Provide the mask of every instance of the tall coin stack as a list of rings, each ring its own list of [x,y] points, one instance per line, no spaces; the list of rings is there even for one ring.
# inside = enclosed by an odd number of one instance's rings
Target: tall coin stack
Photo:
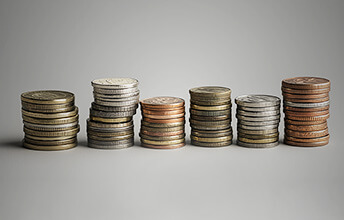
[[[231,110],[231,91],[229,88],[214,86],[207,86],[203,87],[200,87],[189,89],[191,106],[190,107],[190,115],[191,137],[191,144],[198,146],[209,147],[217,147],[226,146],[232,144]]]
[[[238,120],[237,123],[238,135],[237,144],[240,146],[254,148],[265,148],[277,146],[279,143],[279,133],[278,129],[280,120],[280,105],[281,99],[275,96],[265,95],[243,95],[237,97],[235,101],[237,105],[237,112],[236,116]]]
[[[74,94],[69,92],[49,90],[47,91],[32,91],[21,94],[22,114],[25,136],[23,143],[24,147],[36,150],[44,150],[49,151],[70,149],[77,146],[77,133],[79,132],[78,113],[78,108],[74,105],[75,101]]]
[[[94,101],[91,105],[90,112],[90,117],[87,121],[88,146],[93,148],[104,149],[120,149],[129,147],[134,145],[133,115],[135,115],[138,107],[139,97],[138,80],[130,78],[110,78],[106,79],[97,79],[92,81]]]
[[[185,104],[184,100],[180,98],[170,97],[157,97],[145,99],[140,102],[141,106],[142,114],[141,128],[140,132],[141,142],[142,146],[150,148],[167,149],[172,149],[181,147],[185,145]]]
[[[308,147],[322,146],[329,143],[329,134],[327,124],[327,120],[330,116],[329,111],[329,100],[330,82],[328,79],[313,77],[297,77],[283,80],[282,83],[282,89],[285,119],[285,137],[284,142],[289,145]]]

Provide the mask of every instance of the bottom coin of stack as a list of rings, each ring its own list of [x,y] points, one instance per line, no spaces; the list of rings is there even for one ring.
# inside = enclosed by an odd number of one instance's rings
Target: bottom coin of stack
[[[289,145],[305,147],[310,147],[323,146],[328,144],[330,138],[327,125],[327,120],[330,116],[329,111],[329,101],[330,81],[327,79],[315,77],[296,77],[283,80],[282,83],[282,91],[284,104],[283,108],[285,116],[285,130],[284,143]]]
[[[23,120],[25,137],[23,141],[23,146],[30,149],[39,150],[51,151],[58,150],[65,150],[77,146],[77,133],[79,132],[78,113],[78,108],[74,105],[75,99],[73,94],[69,92],[49,90],[47,91],[35,91],[23,93],[21,96],[22,108],[22,116]]]
[[[236,116],[238,120],[237,128],[238,132],[238,136],[237,143],[239,146],[255,148],[265,148],[277,146],[279,143],[279,134],[278,130],[280,119],[280,100],[278,97],[266,95],[244,95],[236,98],[235,101],[237,105],[237,112]]]
[[[184,100],[180,98],[170,97],[156,97],[154,98],[145,99],[140,102],[141,105],[142,117],[140,134],[141,140],[141,144],[143,147],[163,149],[172,149],[181,147],[185,145],[185,104]]]

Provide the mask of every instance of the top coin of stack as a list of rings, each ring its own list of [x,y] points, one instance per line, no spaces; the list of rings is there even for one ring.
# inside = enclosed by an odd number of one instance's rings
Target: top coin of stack
[[[110,78],[108,79],[97,79],[92,81],[94,100],[90,109],[90,119],[87,120],[87,125],[88,145],[89,147],[105,149],[119,149],[129,147],[134,144],[133,115],[136,114],[136,110],[138,106],[139,98],[138,80],[130,78]]]
[[[72,148],[77,145],[77,133],[79,132],[78,113],[78,109],[74,104],[75,98],[73,93],[62,91],[46,90],[48,91],[36,91],[26,92],[21,95],[22,111],[22,115],[24,126],[25,137],[23,143],[24,147],[37,150],[63,150]]]
[[[232,142],[231,113],[231,90],[228,88],[216,86],[207,86],[194,88],[189,90],[191,103],[190,112],[191,138],[191,143],[194,145],[208,147],[217,147],[230,145]]]
[[[181,147],[185,145],[185,131],[184,127],[185,123],[185,104],[184,100],[180,98],[170,97],[157,97],[145,99],[140,102],[141,106],[142,114],[141,128],[140,132],[141,142],[142,146],[151,148],[168,149],[172,149]]]
[[[265,95],[243,95],[237,97],[235,101],[237,105],[237,112],[236,116],[238,120],[238,138],[237,143],[239,146],[257,148],[265,148],[277,146],[279,143],[279,134],[278,130],[280,119],[280,98],[275,96]]]
[[[282,82],[282,91],[284,107],[285,121],[285,137],[284,142],[289,145],[308,147],[322,146],[329,143],[329,136],[327,124],[327,120],[330,116],[329,111],[329,101],[330,81],[327,79],[315,77],[296,77],[294,78],[284,79]]]

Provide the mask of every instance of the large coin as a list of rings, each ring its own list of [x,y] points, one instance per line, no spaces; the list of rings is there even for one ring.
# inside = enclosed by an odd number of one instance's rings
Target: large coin
[[[176,110],[155,110],[141,109],[143,114],[158,115],[174,115],[178,114],[185,113],[185,109],[186,108],[182,107]]]
[[[151,136],[160,136],[158,137],[167,136],[172,136],[179,135],[184,133],[184,130],[172,131],[168,132],[164,132],[158,131],[159,132],[150,131],[142,129],[141,129],[140,133],[143,134]]]
[[[185,117],[179,117],[181,118],[167,119],[158,119],[144,118],[145,121],[152,123],[168,123],[183,122],[185,121]]]
[[[208,126],[224,126],[222,125],[226,126],[231,124],[231,119],[228,119],[220,121],[202,121],[191,119],[190,118],[190,123],[191,125]]]
[[[138,104],[136,103],[132,105],[126,106],[108,106],[100,105],[94,102],[92,102],[91,105],[92,109],[98,110],[101,111],[107,111],[111,112],[120,111],[133,111],[137,109],[138,108]]]
[[[287,115],[286,118],[291,120],[304,121],[322,121],[327,120],[330,116],[330,114],[326,114],[328,115],[312,116],[302,116],[298,117],[298,116]]]
[[[310,117],[319,116],[327,115],[329,114],[329,110],[320,111],[304,112],[300,111],[296,111],[284,110],[285,115],[288,116],[306,117]]]
[[[282,92],[282,94],[284,98],[301,99],[317,99],[329,97],[329,93],[327,91],[327,93],[311,94],[297,94]]]
[[[231,128],[227,129],[214,131],[200,130],[192,128],[191,131],[191,135],[201,137],[210,137],[208,138],[217,137],[232,136],[232,130]]]
[[[77,146],[77,144],[76,142],[71,144],[59,145],[45,145],[47,146],[41,145],[37,145],[28,143],[24,141],[23,144],[24,147],[30,149],[36,150],[49,151],[65,150],[73,148]]]
[[[121,140],[132,139],[134,136],[134,134],[131,134],[119,136],[113,136],[105,137],[96,135],[92,135],[88,134],[88,138],[95,140],[104,141],[117,141]]]
[[[97,117],[106,118],[116,118],[131,117],[136,114],[136,110],[130,111],[119,111],[113,112],[101,111],[90,108],[90,115]]]
[[[26,134],[25,133],[25,138],[31,139],[39,141],[62,141],[68,139],[76,138],[76,134],[74,135],[69,136],[65,136],[49,137],[43,137],[37,136]]]
[[[203,116],[195,115],[191,114],[191,118],[195,120],[204,121],[221,121],[226,120],[231,118],[231,115],[214,116]]]
[[[239,146],[251,148],[269,148],[274,147],[278,145],[279,145],[279,144],[278,140],[277,142],[269,143],[248,143],[242,142],[238,140],[237,139],[237,143]]]
[[[202,110],[198,110],[190,108],[190,111],[191,115],[207,116],[211,117],[227,115],[231,115],[231,111],[230,109],[224,110],[207,111]]]
[[[80,128],[78,125],[76,128],[68,129],[70,130],[58,131],[38,131],[34,130],[24,127],[24,132],[29,135],[43,137],[50,137],[67,136],[73,136],[77,134],[80,130]]]
[[[231,100],[197,100],[194,99],[190,100],[191,105],[192,104],[199,105],[212,106],[225,105],[229,105],[231,104]]]
[[[193,129],[202,130],[214,131],[227,129],[231,128],[231,125],[229,124],[220,125],[212,126],[206,125],[190,124],[190,125]]]
[[[184,125],[175,127],[158,127],[160,128],[154,127],[149,127],[142,125],[141,126],[141,131],[144,130],[154,132],[167,132],[178,131],[183,130],[185,129]]]
[[[277,96],[265,95],[243,95],[235,98],[235,100],[236,104],[240,106],[251,107],[266,107],[280,105],[280,98],[276,97]]]
[[[144,139],[156,141],[163,141],[176,140],[185,138],[185,133],[177,135],[169,136],[152,136],[140,133],[139,136]]]
[[[276,116],[280,114],[280,111],[279,110],[273,111],[256,112],[242,111],[244,110],[237,109],[237,115],[247,116],[252,117],[263,117]]]
[[[34,118],[23,115],[23,117],[22,115],[23,121],[35,124],[48,125],[54,125],[67,124],[75,122],[77,122],[79,118],[79,115],[77,115],[70,117],[54,119],[44,119]]]
[[[290,124],[299,126],[303,126],[314,125],[322,124],[326,122],[326,120],[321,120],[315,121],[317,120],[311,121],[305,121],[291,120],[287,118],[285,118],[285,124]]]
[[[251,139],[262,139],[277,138],[279,137],[279,132],[268,134],[262,134],[258,135],[250,134],[244,134],[239,132],[238,135],[238,137],[246,138]]]
[[[88,143],[94,144],[97,145],[105,145],[109,146],[120,145],[124,144],[133,143],[134,139],[133,138],[121,140],[113,141],[102,141],[96,140],[89,138],[88,139]]]
[[[162,146],[167,145],[173,145],[178,144],[185,143],[185,138],[183,138],[175,140],[160,141],[156,141],[147,139],[141,138],[141,142],[145,144],[156,145]]]
[[[108,123],[119,123],[128,122],[132,120],[132,117],[115,118],[107,118],[97,117],[90,115],[90,120],[99,122]]]
[[[23,109],[22,110],[22,115],[24,115],[30,117],[42,119],[54,119],[70,117],[74,116],[78,114],[78,109],[77,107],[72,111],[68,112],[56,113],[44,113],[30,112]]]
[[[295,125],[286,123],[285,126],[285,128],[290,129],[288,130],[301,131],[314,131],[323,130],[327,128],[327,122],[324,122],[320,124],[310,125]]]
[[[202,87],[199,87],[190,89],[189,92],[191,96],[195,96],[210,97],[210,98],[215,97],[227,97],[231,95],[231,91],[229,88],[216,86],[206,86]]]
[[[28,128],[33,130],[44,131],[61,131],[70,129],[75,128],[77,127],[78,123],[77,121],[75,122],[70,123],[66,124],[53,125],[49,125],[35,124],[23,121],[24,125],[24,126]]]
[[[118,89],[122,88],[124,89],[128,88],[137,87],[138,85],[138,80],[131,78],[106,78],[102,79],[97,79],[92,81],[92,86],[96,88],[109,89]]]
[[[112,145],[102,144],[97,144],[88,142],[88,147],[98,149],[122,149],[130,147],[134,145],[134,142],[132,142],[121,144]]]
[[[284,105],[283,109],[285,110],[283,111],[290,111],[305,112],[313,112],[329,110],[329,105],[321,107],[311,108],[305,108],[295,107],[291,107]]]
[[[87,130],[87,134],[91,136],[106,137],[113,137],[129,135],[133,134],[134,132],[132,128],[130,129],[121,130],[113,131],[109,131],[95,130],[88,128]]]
[[[283,101],[284,100],[285,101],[297,103],[320,103],[324,102],[329,101],[329,97],[328,96],[324,98],[310,99],[300,99],[290,98],[284,97]]]
[[[106,98],[98,96],[94,96],[94,99],[98,101],[105,102],[114,102],[118,104],[120,102],[126,103],[131,102],[132,102],[136,101],[138,104],[139,100],[139,96],[126,97],[122,98]]]
[[[184,144],[186,143],[182,143],[170,145],[155,145],[151,144],[141,143],[142,148],[143,147],[157,149],[175,149],[180,148],[186,145]]]
[[[191,140],[191,144],[196,146],[207,147],[221,147],[228,146],[232,144],[232,141],[216,142],[202,142],[194,140]]]
[[[69,92],[63,91],[47,90],[44,90],[40,91],[36,91],[26,92],[21,94],[21,100],[25,102],[39,104],[64,104],[75,101],[74,100],[74,94]]]
[[[320,102],[322,103],[300,103],[284,101],[285,102],[283,102],[285,106],[301,108],[316,108],[328,106],[330,103],[330,101]]]
[[[155,98],[150,98],[142,100],[140,103],[142,107],[146,107],[154,109],[162,109],[177,108],[181,107],[185,105],[185,101],[183,99],[174,97],[153,97]]]
[[[111,123],[113,124],[106,123],[102,123],[94,121],[89,121],[91,120],[87,119],[87,126],[89,127],[102,129],[103,128],[125,128],[132,127],[133,125],[133,121],[126,122],[122,123]]]
[[[296,89],[325,89],[330,87],[330,82],[328,79],[317,77],[296,77],[292,78],[284,79],[282,82],[282,86],[287,88]]]

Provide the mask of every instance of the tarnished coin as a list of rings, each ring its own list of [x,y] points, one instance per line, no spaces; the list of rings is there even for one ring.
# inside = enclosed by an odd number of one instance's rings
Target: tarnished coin
[[[121,144],[112,145],[102,144],[97,144],[88,142],[88,147],[98,149],[105,149],[103,150],[110,149],[121,149],[128,148],[134,145],[134,141],[130,142]]]
[[[184,126],[185,124],[185,120],[180,122],[168,123],[152,123],[142,120],[141,121],[141,125],[143,125],[147,127],[165,128],[172,127]]]
[[[292,141],[285,139],[284,138],[284,143],[288,145],[303,147],[313,147],[324,146],[328,144],[329,142],[329,140],[325,141],[315,142],[308,142],[310,143],[304,142],[300,142]]]
[[[114,131],[116,130],[111,131],[105,130],[100,130],[96,129],[96,130],[88,128],[87,129],[87,133],[90,137],[90,135],[94,136],[103,137],[114,137],[121,136],[130,135],[134,133],[133,128],[132,126],[131,128],[118,130]]]
[[[330,114],[326,114],[328,115],[312,116],[300,116],[288,115],[287,118],[291,120],[304,121],[322,121],[327,120],[330,116]]]
[[[138,104],[138,100],[124,101],[112,101],[103,99],[95,98],[94,101],[96,104],[106,106],[117,107],[121,107],[132,106]]]
[[[151,123],[170,123],[183,122],[185,121],[185,117],[176,118],[172,119],[159,119],[145,118],[144,116],[143,120],[144,120]]]
[[[79,115],[77,115],[70,117],[54,119],[44,119],[34,118],[23,115],[22,114],[23,121],[30,123],[36,124],[47,125],[57,125],[73,123],[78,121],[79,117]]]
[[[131,117],[136,114],[136,110],[130,111],[119,111],[113,112],[101,111],[90,108],[90,115],[97,117],[106,118],[118,118]]]
[[[269,95],[243,95],[235,98],[235,100],[236,104],[240,106],[251,107],[266,107],[280,105],[281,100],[278,97]]]
[[[215,97],[219,97],[223,96],[227,97],[231,95],[231,91],[229,88],[217,86],[202,86],[204,87],[199,87],[190,89],[189,92],[191,96],[195,96],[210,97],[210,98]]]
[[[310,125],[295,125],[287,123],[285,124],[285,128],[290,129],[288,130],[301,131],[314,131],[323,130],[327,128],[327,122],[324,122],[320,124]]]
[[[320,116],[327,115],[329,114],[329,110],[320,111],[304,112],[300,111],[296,111],[284,110],[284,112],[287,117],[290,116],[305,117],[309,117]]]
[[[266,134],[262,134],[258,135],[250,134],[239,133],[238,136],[239,137],[251,139],[262,139],[277,138],[279,137],[279,132],[275,132],[277,133]]]
[[[290,111],[305,112],[313,112],[329,110],[329,105],[326,106],[313,108],[306,108],[294,107],[284,106],[284,111]]]
[[[185,113],[183,113],[172,115],[159,115],[149,114],[143,113],[143,117],[145,118],[158,119],[171,119],[180,118],[185,116]]]
[[[253,130],[243,129],[239,127],[237,129],[239,133],[244,134],[260,135],[270,134],[277,133],[278,133],[278,128],[275,128],[267,130]]]
[[[120,145],[124,144],[133,143],[134,139],[133,138],[120,140],[112,141],[104,141],[96,140],[89,138],[88,139],[88,143],[91,144],[97,145],[108,146]]]
[[[27,110],[22,109],[22,115],[24,115],[30,117],[42,119],[54,119],[70,117],[74,116],[78,114],[78,109],[76,106],[74,110],[69,112],[55,113],[40,113],[25,111]]]
[[[117,141],[121,140],[132,139],[134,136],[134,134],[131,134],[119,136],[105,136],[107,137],[101,136],[88,134],[88,138],[93,139],[91,140],[106,141]]]
[[[35,145],[44,146],[54,146],[70,144],[77,143],[77,139],[76,137],[62,140],[50,141],[38,140],[32,139],[25,137],[24,140],[27,143]]]
[[[116,88],[105,89],[94,87],[93,90],[95,93],[107,95],[120,95],[135,94],[139,92],[139,89],[137,87],[127,88],[120,88],[116,89]]]
[[[69,112],[75,110],[74,102],[69,102],[74,104],[73,105],[62,105],[64,104],[56,105],[51,105],[33,104],[25,102],[22,102],[22,108],[27,111],[31,112],[42,113],[56,113]],[[43,107],[46,106],[50,106],[46,108]]]
[[[154,115],[176,115],[180,114],[185,113],[185,109],[186,108],[182,107],[176,110],[153,110],[141,109],[141,110],[143,114]]]
[[[287,118],[285,118],[285,124],[297,125],[300,126],[315,125],[322,124],[326,122],[326,120],[320,120],[316,121],[318,120],[310,121],[305,121],[291,120]]]
[[[120,123],[110,123],[112,124],[107,123],[103,123],[94,121],[89,121],[91,120],[87,119],[87,126],[89,127],[102,129],[105,128],[124,128],[133,127],[133,121],[126,122]]]
[[[166,136],[172,136],[179,135],[184,133],[184,130],[173,131],[167,132],[160,132],[160,131],[158,132],[145,130],[141,129],[140,133],[143,134],[151,136],[161,136],[159,137]]]
[[[155,145],[151,144],[141,143],[141,146],[144,147],[148,148],[161,149],[175,149],[180,148],[186,145],[185,144],[185,143],[176,144],[170,145]]]
[[[190,111],[191,115],[207,116],[212,117],[227,115],[231,115],[231,111],[230,109],[224,110],[217,110],[213,111],[203,110],[198,110],[190,108]]]
[[[183,130],[185,129],[184,125],[175,127],[148,127],[144,125],[141,125],[141,131],[144,130],[154,132],[167,132],[178,131]]]
[[[78,123],[77,121],[70,123],[66,124],[50,125],[35,124],[27,122],[24,121],[24,126],[28,128],[33,130],[44,131],[61,131],[70,129],[75,128],[77,127]]]
[[[327,128],[323,130],[313,131],[295,131],[287,129],[285,129],[285,135],[297,138],[314,138],[321,137],[325,136],[329,134],[328,132],[328,128]]]
[[[74,136],[80,131],[80,127],[78,125],[76,128],[68,129],[70,130],[58,131],[38,131],[34,130],[24,127],[24,132],[29,135],[43,137],[50,137],[67,136]]]
[[[280,110],[280,105],[275,105],[277,106],[261,107],[249,107],[241,106],[237,106],[237,109],[244,111],[255,112],[259,112],[272,111],[276,111]]]
[[[208,106],[228,105],[232,104],[231,103],[231,100],[198,100],[192,99],[191,98],[190,103],[197,105]]]
[[[26,138],[39,141],[62,141],[68,139],[76,138],[76,134],[74,135],[69,136],[65,136],[49,137],[43,137],[37,136],[26,134],[25,133],[25,138]]]
[[[285,106],[301,108],[316,108],[328,106],[330,103],[330,101],[320,102],[322,103],[300,103],[284,101],[285,102],[283,102]]]
[[[102,79],[98,79],[94,80],[91,82],[92,86],[96,88],[107,89],[118,89],[122,88],[124,89],[128,88],[137,87],[139,82],[138,81],[138,80],[131,78],[106,78]]]
[[[93,96],[96,98],[105,99],[117,99],[117,102],[120,99],[124,99],[124,101],[135,100],[139,98],[139,91],[138,89],[135,93],[131,93],[115,94],[104,94],[96,92],[93,92]]]
[[[282,86],[287,88],[296,89],[325,89],[330,87],[330,82],[328,79],[317,77],[296,77],[292,78],[284,79],[282,82]]]
[[[140,133],[139,136],[144,139],[156,141],[163,141],[176,140],[185,138],[185,134],[184,133],[182,134],[170,136],[152,136]]]
[[[195,115],[191,115],[191,119],[202,121],[221,121],[226,120],[231,118],[231,115],[214,116],[203,116]]]
[[[280,126],[277,124],[270,125],[258,126],[251,126],[238,123],[237,125],[238,127],[239,128],[247,130],[269,130],[276,129]]]
[[[324,98],[310,99],[302,99],[290,98],[284,97],[283,101],[284,100],[285,101],[297,103],[320,103],[324,102],[329,101],[329,96],[328,96]]]
[[[185,143],[185,139],[184,138],[175,140],[161,141],[155,141],[147,139],[141,138],[141,143],[152,145],[164,146],[165,145],[173,145],[178,144]]]
[[[201,137],[210,137],[208,138],[217,137],[232,136],[232,130],[231,128],[222,130],[211,131],[203,130],[199,130],[192,128],[191,131],[191,135]]]
[[[283,92],[287,93],[296,94],[304,95],[308,94],[310,95],[315,94],[328,93],[330,92],[330,88],[328,87],[329,88],[319,89],[292,89],[281,86],[283,87],[281,88]]]
[[[150,98],[142,100],[140,103],[142,107],[146,107],[154,109],[162,109],[175,108],[179,108],[185,105],[185,101],[183,99],[174,97],[153,97],[155,98]]]
[[[128,122],[132,120],[132,117],[115,118],[107,118],[97,117],[90,115],[90,120],[99,122],[108,123],[119,123]]]
[[[127,111],[133,111],[137,109],[138,108],[138,104],[137,103],[132,105],[124,106],[106,106],[100,105],[94,102],[92,102],[91,105],[92,109],[98,110],[101,111],[115,112],[120,111],[120,112]]]
[[[329,137],[331,136],[327,135],[322,137],[312,138],[297,138],[285,135],[285,139],[289,141],[296,142],[307,143],[318,142],[329,141]]]
[[[228,146],[232,144],[232,141],[216,142],[202,142],[194,140],[191,140],[191,144],[196,146],[205,147],[221,147]]]
[[[65,150],[73,148],[77,146],[77,144],[76,142],[74,143],[62,145],[41,145],[31,144],[24,141],[23,144],[24,147],[30,149],[36,150],[49,151]]]
[[[221,105],[212,106],[208,106],[192,104],[189,106],[193,109],[197,110],[212,111],[229,110],[231,108],[231,104]]]
[[[274,147],[279,145],[279,144],[278,140],[277,142],[269,143],[250,143],[242,142],[238,140],[237,141],[237,145],[244,147],[253,148],[269,148]]]
[[[280,120],[276,120],[264,121],[257,121],[259,122],[254,121],[238,120],[238,124],[239,123],[243,125],[252,126],[261,126],[274,125],[278,125]]]
[[[211,143],[223,142],[230,141],[232,140],[232,136],[215,137],[200,137],[192,135],[190,135],[191,140],[195,140],[195,141]]]
[[[297,94],[282,92],[282,94],[284,98],[300,99],[304,100],[302,99],[319,99],[329,97],[329,93],[328,92],[326,93],[310,94]]]
[[[278,142],[279,138],[279,137],[266,138],[262,139],[252,139],[244,137],[239,136],[238,139],[238,141],[248,143],[262,144],[273,143]]]
[[[200,130],[206,130],[211,131],[222,130],[230,128],[231,126],[230,124],[226,124],[213,126],[206,125],[190,124],[192,128]]]
[[[74,100],[74,94],[69,92],[63,91],[47,90],[44,90],[40,91],[34,91],[26,92],[21,94],[21,100],[24,102],[39,104],[64,104],[75,101]]]
[[[279,110],[273,111],[254,112],[245,111],[238,109],[237,110],[237,115],[247,116],[252,117],[265,117],[280,115],[280,111]]]
[[[190,119],[190,123],[191,125],[208,126],[223,126],[223,125],[225,126],[230,125],[231,121],[231,119],[228,119],[220,121],[200,121],[198,120]]]

